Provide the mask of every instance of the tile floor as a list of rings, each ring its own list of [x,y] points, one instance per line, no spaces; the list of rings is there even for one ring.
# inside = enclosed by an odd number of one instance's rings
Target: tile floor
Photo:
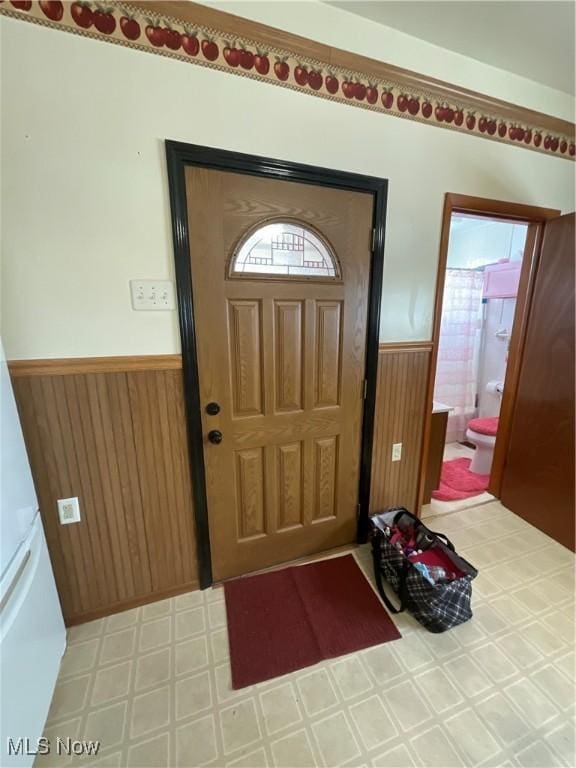
[[[474,585],[474,619],[440,636],[429,633],[408,616],[398,618],[402,639],[334,660],[241,691],[231,691],[223,589],[191,593],[72,629],[45,735],[102,740],[99,756],[82,760],[96,766],[339,766],[420,766],[446,768],[453,766],[523,766],[530,768],[574,765],[574,559],[571,553],[495,502],[437,518],[436,527],[448,533],[460,551],[481,571]],[[366,547],[355,550],[360,566],[369,568],[370,555]],[[37,766],[67,763],[53,757],[37,758]]]
[[[487,491],[476,496],[465,499],[455,501],[447,502],[432,499],[429,504],[423,505],[422,512],[422,516],[425,517],[459,511],[467,508],[476,506],[487,502],[494,501],[495,497]],[[457,458],[472,458],[474,454],[474,449],[457,442],[445,444],[443,458],[445,462]]]

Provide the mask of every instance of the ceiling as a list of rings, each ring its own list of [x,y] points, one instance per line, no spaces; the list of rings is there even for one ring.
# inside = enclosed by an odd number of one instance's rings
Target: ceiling
[[[567,93],[575,95],[575,3],[562,0],[507,0],[457,0],[453,1],[389,0],[351,0],[332,2],[328,4],[493,66],[519,75]]]

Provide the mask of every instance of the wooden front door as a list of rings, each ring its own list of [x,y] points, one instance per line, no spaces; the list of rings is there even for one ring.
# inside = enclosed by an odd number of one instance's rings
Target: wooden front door
[[[575,509],[574,486],[575,446],[574,439],[575,417],[574,405],[575,365],[574,285],[575,277],[575,214],[569,214],[546,223],[530,310],[502,485],[501,499],[504,505],[567,547],[575,549]]]
[[[213,576],[218,581],[354,541],[356,533],[373,203],[371,194],[194,167],[186,168],[186,182],[192,280],[204,446],[204,455]]]

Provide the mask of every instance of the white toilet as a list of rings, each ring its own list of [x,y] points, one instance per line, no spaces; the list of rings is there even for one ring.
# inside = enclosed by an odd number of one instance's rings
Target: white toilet
[[[489,417],[487,418],[478,418],[470,420],[466,433],[466,437],[468,441],[475,445],[474,456],[471,463],[470,471],[477,474],[488,475],[490,474],[499,421],[499,417]]]

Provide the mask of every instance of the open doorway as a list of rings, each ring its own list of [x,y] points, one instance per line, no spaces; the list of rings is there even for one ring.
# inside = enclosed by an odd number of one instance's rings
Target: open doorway
[[[447,195],[444,216],[437,289],[434,330],[434,345],[429,384],[430,407],[427,417],[421,484],[422,514],[426,516],[459,510],[498,498],[502,471],[506,457],[508,436],[533,274],[544,221],[557,215],[556,211],[451,195]]]

